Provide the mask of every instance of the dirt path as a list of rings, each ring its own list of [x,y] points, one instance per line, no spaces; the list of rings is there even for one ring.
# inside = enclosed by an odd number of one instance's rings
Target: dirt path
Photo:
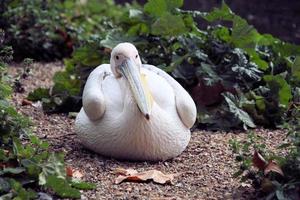
[[[25,93],[19,93],[14,95],[13,100],[17,106],[18,110],[31,118],[35,126],[34,131],[40,138],[44,138],[51,143],[54,150],[63,150],[66,154],[66,163],[76,170],[79,170],[84,175],[84,179],[93,182],[97,184],[97,189],[92,191],[86,191],[82,193],[82,199],[249,199],[252,188],[241,187],[237,179],[232,178],[232,174],[236,171],[237,167],[228,144],[229,140],[233,138],[241,139],[246,137],[246,133],[230,133],[220,132],[198,131],[192,133],[192,137],[188,147],[181,156],[169,161],[156,163],[142,162],[126,162],[118,161],[100,156],[83,148],[76,136],[74,132],[74,120],[62,114],[46,115],[39,109],[29,106],[21,106],[22,99],[33,89],[41,86],[46,87],[52,85],[51,78],[55,72],[62,69],[62,63],[51,63],[47,64],[35,63],[32,69],[32,73],[27,80],[23,81],[25,88]],[[126,168],[133,168],[139,171],[154,169],[160,170],[166,173],[181,173],[181,176],[176,177],[173,185],[162,185],[151,183],[130,183],[126,182],[118,185],[114,184],[115,178],[118,176],[113,173],[114,169],[119,167]],[[277,142],[282,140],[284,134],[280,131],[257,130],[258,134],[262,135],[270,146],[276,146]],[[9,68],[9,73],[14,77],[21,69],[15,66]]]

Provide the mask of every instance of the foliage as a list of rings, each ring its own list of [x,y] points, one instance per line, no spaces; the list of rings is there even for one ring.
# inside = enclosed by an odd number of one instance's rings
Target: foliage
[[[107,34],[100,34],[96,37],[90,37],[85,44],[75,50],[71,58],[65,60],[66,72],[59,72],[55,79],[55,90],[42,97],[32,93],[29,98],[34,100],[43,98],[45,110],[49,112],[57,112],[78,111],[81,105],[81,93],[86,79],[91,70],[102,63],[108,62],[110,50],[119,42],[126,41],[134,43],[139,50],[143,62],[155,65],[171,74],[175,78],[188,90],[197,104],[198,112],[198,126],[214,129],[222,129],[255,127],[255,125],[278,126],[285,120],[290,109],[289,105],[298,94],[299,80],[299,59],[300,47],[286,43],[267,34],[259,34],[254,27],[250,25],[243,19],[233,13],[224,2],[221,8],[216,8],[209,13],[205,13],[197,11],[186,11],[179,9],[184,1],[149,0],[143,8],[137,5],[126,6],[123,10],[120,18],[116,19],[111,27],[107,29]],[[200,17],[213,24],[205,30],[199,30],[193,18]],[[221,21],[230,22],[230,26],[212,25]],[[73,107],[64,107],[74,101]]]
[[[73,186],[73,180],[69,177],[66,176],[65,166],[62,153],[54,153],[50,151],[48,143],[41,140],[30,132],[30,121],[16,111],[12,105],[10,105],[9,100],[12,90],[8,83],[8,77],[5,73],[5,63],[10,61],[12,58],[12,52],[10,47],[4,46],[0,43],[0,123],[0,199],[37,199],[39,195],[43,194],[50,198],[50,194],[42,193],[38,191],[46,191],[51,190],[58,196],[63,197],[80,198],[80,191]],[[77,180],[77,185],[80,184]]]
[[[236,177],[240,176],[242,181],[250,181],[257,190],[260,196],[269,199],[276,199],[280,200],[285,199],[299,199],[300,181],[299,183],[300,177],[300,126],[299,122],[300,116],[300,110],[299,105],[295,105],[296,107],[293,111],[290,116],[291,123],[284,126],[287,131],[287,136],[286,140],[278,144],[277,151],[279,153],[275,153],[267,149],[263,138],[253,133],[248,135],[248,139],[244,141],[231,140],[230,143],[233,151],[235,155],[236,161],[240,163],[240,169],[235,175]]]
[[[75,47],[85,42],[92,37],[99,37],[108,28],[112,28],[112,21],[118,19],[121,13],[119,7],[114,4],[112,0],[91,0],[87,1],[73,0],[46,0],[42,1],[38,0],[3,0],[1,4],[3,12],[0,17],[0,28],[6,31],[5,43],[12,46],[15,53],[14,57],[19,60],[28,57],[38,60],[52,60],[56,58],[61,59],[70,55]],[[95,33],[100,34],[95,36]]]

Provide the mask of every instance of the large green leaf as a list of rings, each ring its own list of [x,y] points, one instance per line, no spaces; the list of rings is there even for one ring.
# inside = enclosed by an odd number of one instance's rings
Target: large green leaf
[[[244,111],[236,105],[235,100],[236,102],[236,98],[230,93],[225,93],[223,94],[222,94],[225,99],[225,101],[227,104],[231,113],[233,113],[237,120],[240,120],[243,124],[244,128],[247,129],[247,127],[254,128],[256,127],[252,119],[247,112]]]
[[[178,8],[182,6],[183,4],[183,0],[150,0],[145,4],[144,9],[144,11],[149,14],[154,16],[159,17],[163,16],[166,12],[169,12],[176,8]]]
[[[257,64],[260,69],[265,70],[268,68],[268,63],[262,59],[260,57],[256,51],[256,48],[259,43],[265,45],[269,45],[274,42],[274,38],[268,36],[270,35],[265,36],[258,33],[256,29],[251,25],[248,24],[246,20],[234,14],[224,1],[221,8],[215,8],[212,12],[208,13],[202,15],[203,18],[211,22],[219,20],[231,21],[233,24],[231,33],[231,37],[228,36],[228,32],[223,29],[219,29],[216,33],[218,37],[233,44],[236,47],[241,48],[247,52],[250,56],[251,60],[252,61]]]
[[[22,167],[18,167],[14,168],[10,167],[8,168],[4,168],[1,172],[0,170],[0,175],[1,173],[4,174],[8,173],[11,174],[19,174],[24,172],[25,170],[26,169]]]
[[[39,175],[39,185],[43,185],[46,184],[46,181],[49,176],[54,176],[57,178],[59,178],[64,179],[66,176],[65,166],[63,162],[63,158],[62,155],[51,153],[47,161],[42,167],[42,171]]]
[[[274,76],[272,75],[268,75],[264,76],[264,79],[267,83],[272,92],[272,94],[277,96],[279,103],[284,106],[288,106],[288,104],[291,98],[292,98],[291,87],[283,77],[279,75]]]
[[[105,38],[106,39],[101,40],[101,45],[102,45],[107,48],[111,49],[115,47],[118,44],[124,42],[129,42],[133,43],[135,39],[134,37],[129,37],[125,34],[115,30],[114,31],[108,32],[108,33]]]
[[[64,198],[80,198],[80,191],[76,189],[71,187],[69,183],[64,179],[52,175],[47,177],[47,181],[46,185],[50,188],[56,193],[60,196]]]
[[[72,187],[82,190],[89,190],[94,189],[96,188],[96,184],[92,183],[85,182],[78,180],[72,180],[71,184],[72,186]]]
[[[154,22],[151,27],[152,31],[151,29],[152,34],[156,35],[169,36],[176,36],[184,33],[187,31],[183,20],[181,17],[182,16],[173,15],[169,13],[166,13],[163,15]]]
[[[232,20],[234,16],[234,14],[225,2],[223,0],[221,7],[222,8],[214,8],[213,11],[212,11],[208,13],[200,13],[201,16],[208,21],[211,22],[218,20]]]

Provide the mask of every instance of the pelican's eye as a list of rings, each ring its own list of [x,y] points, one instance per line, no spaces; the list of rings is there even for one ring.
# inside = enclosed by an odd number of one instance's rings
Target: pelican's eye
[[[119,56],[114,57],[118,60],[119,60]]]
[[[138,56],[138,55],[136,55],[135,57],[137,60]]]

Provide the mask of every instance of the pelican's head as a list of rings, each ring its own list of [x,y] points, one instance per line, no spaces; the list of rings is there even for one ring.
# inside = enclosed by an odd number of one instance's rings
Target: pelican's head
[[[120,43],[112,50],[111,55],[110,61],[111,69],[113,73],[117,78],[124,77],[128,83],[131,91],[139,109],[145,117],[149,120],[150,116],[151,109],[152,103],[152,98],[149,90],[144,76],[142,76],[140,69],[142,65],[138,52],[136,48],[133,44],[129,43]]]

